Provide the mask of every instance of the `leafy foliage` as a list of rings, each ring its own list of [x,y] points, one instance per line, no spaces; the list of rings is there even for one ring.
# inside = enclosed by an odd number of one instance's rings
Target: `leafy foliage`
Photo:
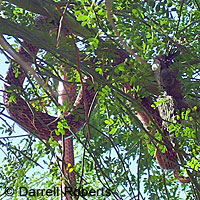
[[[133,55],[129,55],[119,66],[115,64],[117,59],[122,59],[122,55],[115,54],[116,51],[125,50],[124,46],[119,39],[109,20],[105,1],[97,0],[90,1],[86,0],[62,1],[55,1],[65,15],[72,18],[67,18],[70,23],[78,49],[81,63],[80,67],[82,75],[88,75],[93,78],[95,87],[98,92],[95,109],[90,115],[89,126],[92,135],[91,140],[87,140],[88,130],[87,124],[75,137],[75,152],[76,164],[74,168],[77,175],[77,186],[88,189],[107,189],[110,193],[109,199],[168,199],[172,200],[191,199],[200,199],[199,188],[193,182],[189,184],[181,184],[173,176],[172,171],[165,171],[159,167],[154,156],[156,148],[143,126],[137,117],[136,112],[141,110],[139,97],[149,97],[156,103],[151,106],[156,108],[157,104],[156,99],[163,89],[158,88],[152,73],[150,65],[155,57],[160,54],[168,54],[171,49],[178,49],[180,52],[171,68],[178,69],[178,79],[184,87],[183,94],[190,106],[189,110],[179,110],[176,114],[177,123],[168,122],[169,131],[179,144],[179,151],[183,153],[182,173],[186,175],[188,169],[198,184],[200,163],[199,152],[200,141],[199,130],[199,77],[200,73],[199,42],[199,32],[200,26],[199,21],[200,5],[199,1],[151,0],[120,0],[112,1],[111,12],[116,27],[129,49],[133,49],[147,64],[140,63]],[[62,27],[61,35],[51,32],[49,36],[36,27],[35,18],[44,11],[57,22],[61,15],[50,0],[43,1],[40,8],[34,7],[26,7],[18,4],[14,1],[1,1],[0,14],[1,12],[0,28],[2,33],[13,37],[15,41],[13,45],[16,50],[22,39],[29,41],[41,49],[36,59],[33,67],[39,76],[55,91],[57,87],[62,67],[67,65],[70,69],[67,73],[70,82],[76,82],[78,87],[77,94],[81,86],[79,73],[77,71],[77,61],[76,50],[65,20],[58,21]],[[21,185],[30,188],[52,188],[61,184],[60,175],[55,156],[58,151],[58,145],[55,141],[43,142],[31,136],[25,137],[19,141],[13,136],[14,129],[11,122],[7,123],[5,114],[1,111],[2,119],[0,144],[5,155],[1,165],[0,182],[17,190]],[[22,94],[33,107],[56,116],[58,111],[64,112],[63,108],[56,103],[55,98],[39,85],[32,76],[28,75]],[[130,98],[130,93],[125,94],[123,90],[127,81],[132,87],[132,93],[137,94],[138,99]],[[63,127],[67,127],[67,122],[61,119],[57,132],[63,134]],[[107,198],[105,195],[81,197],[80,199],[98,199]],[[155,138],[160,141],[161,136],[158,130]],[[156,130],[152,122],[149,130]],[[14,94],[10,98],[11,102],[15,100]],[[32,199],[48,199],[43,197],[31,198]],[[66,106],[65,110],[70,111],[71,107]],[[19,199],[16,193],[13,199]],[[36,0],[29,1],[35,5]],[[9,22],[10,26],[6,26],[5,22]],[[76,28],[77,23],[82,26]],[[29,0],[23,0],[25,4]]]

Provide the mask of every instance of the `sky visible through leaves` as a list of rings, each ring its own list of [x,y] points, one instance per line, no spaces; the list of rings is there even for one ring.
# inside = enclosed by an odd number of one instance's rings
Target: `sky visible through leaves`
[[[5,76],[9,66],[8,61],[4,55],[0,53],[0,57],[1,75],[4,76]],[[26,132],[22,129],[15,123],[14,126],[15,131],[13,135],[12,133],[12,136],[15,136],[27,134],[27,132]],[[132,163],[132,173],[135,174],[137,173],[137,168],[134,166],[138,165],[136,163],[137,157]],[[30,175],[38,170],[42,171],[40,167],[37,167],[33,169],[32,168],[31,172],[27,173]],[[5,156],[5,154],[3,154],[3,151],[0,151],[0,164],[2,163],[3,159]],[[14,144],[18,144],[20,142],[20,138],[14,138]],[[180,197],[184,199],[185,199],[186,195],[185,196],[184,192],[181,192]],[[7,121],[10,125],[14,123],[11,120],[7,119]],[[1,80],[0,84],[0,88],[4,87],[3,86],[3,82]],[[1,94],[0,97],[0,101],[3,102],[3,99]],[[113,156],[114,158],[116,153],[113,149]],[[144,189],[143,187],[142,187],[141,188],[142,193]],[[7,135],[3,135],[4,137]],[[45,167],[44,170],[46,170]],[[116,156],[117,158],[117,155]],[[41,164],[42,166],[42,163]]]

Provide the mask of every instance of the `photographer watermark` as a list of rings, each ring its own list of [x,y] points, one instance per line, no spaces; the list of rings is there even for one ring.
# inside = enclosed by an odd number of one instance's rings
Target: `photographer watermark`
[[[37,197],[41,197],[46,196],[48,197],[53,196],[59,196],[60,194],[60,188],[58,187],[53,187],[53,189],[30,189],[26,187],[19,187],[18,195],[21,196]]]
[[[107,197],[111,195],[111,191],[107,189],[102,188],[98,189],[90,188],[85,189],[81,187],[79,188],[66,187],[65,190],[65,195],[68,194],[72,195],[70,196],[74,196],[78,197],[79,196],[84,197],[89,196],[87,197],[92,196],[102,196]]]
[[[83,197],[102,196],[107,197],[111,195],[111,191],[107,189],[102,188],[96,189],[92,188],[88,188],[78,187],[80,188],[65,187],[65,191],[63,192],[61,192],[61,188],[60,187],[46,188],[28,188],[24,186],[19,187],[17,190],[13,190],[15,189],[11,187],[7,187],[4,185],[5,186],[1,186],[0,195],[0,197],[4,195],[5,196],[11,196],[15,194],[17,191],[17,195],[21,197],[44,197],[59,196],[69,194],[72,196],[79,197],[77,196]]]
[[[5,196],[10,196],[14,195],[15,192],[13,188],[11,187],[7,187],[6,185],[0,184],[0,197],[4,195]]]

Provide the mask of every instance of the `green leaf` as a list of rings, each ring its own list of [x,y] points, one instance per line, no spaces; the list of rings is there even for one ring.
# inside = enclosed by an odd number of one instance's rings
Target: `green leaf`
[[[105,123],[110,126],[110,125],[114,124],[114,121],[111,119],[107,120],[105,120]]]
[[[115,134],[118,129],[119,128],[115,127],[114,128],[113,127],[109,133],[111,134]]]
[[[55,132],[58,137],[60,134],[60,132],[56,129],[55,128]]]
[[[88,16],[86,15],[80,14],[77,19],[79,21],[86,21],[88,18]]]
[[[137,9],[133,9],[132,11],[133,15],[136,15],[134,16],[139,17],[139,14]]]
[[[103,9],[101,9],[96,13],[99,15],[105,15],[105,14]]]

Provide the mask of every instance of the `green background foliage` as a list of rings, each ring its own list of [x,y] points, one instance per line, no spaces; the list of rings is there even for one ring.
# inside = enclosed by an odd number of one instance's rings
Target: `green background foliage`
[[[187,175],[186,168],[192,172],[197,184],[199,183],[199,168],[200,164],[199,151],[200,142],[199,129],[199,114],[196,109],[199,105],[200,56],[199,58],[200,3],[195,0],[180,1],[174,0],[133,0],[117,0],[111,2],[112,16],[117,29],[129,48],[134,50],[148,64],[142,64],[132,55],[122,63],[115,67],[114,61],[120,57],[113,53],[124,48],[112,27],[108,17],[105,1],[99,0],[84,0],[62,1],[56,0],[69,23],[78,47],[81,62],[80,67],[82,74],[91,76],[98,91],[95,109],[90,116],[89,125],[92,135],[91,140],[87,142],[87,126],[77,134],[74,147],[75,151],[75,169],[78,186],[88,189],[92,188],[96,189],[103,188],[113,192],[110,197],[80,197],[80,199],[162,199],[178,200],[183,199],[191,200],[200,198],[197,186],[193,183],[183,184],[175,179],[172,171],[167,171],[160,168],[154,156],[156,149],[136,115],[136,111],[141,109],[139,100],[135,100],[123,92],[124,83],[129,83],[133,88],[133,93],[137,93],[138,97],[145,97],[150,96],[156,103],[156,98],[163,92],[157,85],[151,69],[151,65],[155,56],[169,53],[170,49],[178,49],[180,52],[171,68],[178,70],[178,79],[182,84],[184,96],[190,104],[190,109],[180,111],[175,118],[180,121],[176,124],[169,122],[169,128],[176,138],[180,146],[180,151],[184,153],[184,163],[181,167],[183,174]],[[42,31],[42,27],[38,29],[35,26],[35,18],[41,14],[47,16],[56,21],[60,19],[60,14],[50,0],[39,1],[35,0],[7,1],[1,1],[0,12],[0,33],[10,36],[14,41],[12,45],[16,50],[19,46],[21,39],[27,40],[41,49],[37,55],[36,62],[33,67],[41,78],[55,91],[60,79],[59,72],[63,66],[68,65],[70,81],[78,83],[78,90],[80,86],[80,79],[77,69],[75,51],[71,36],[67,36],[67,26],[64,20],[60,22],[65,33],[57,37],[56,33],[47,34]],[[21,140],[10,137],[15,129],[12,122],[6,123],[7,117],[2,114],[0,145],[5,154],[0,167],[0,182],[17,190],[21,185],[30,188],[52,188],[61,184],[60,173],[55,156],[58,151],[58,145],[55,141],[43,142],[32,136],[23,136]],[[70,110],[70,106],[62,107],[56,104],[52,96],[39,86],[32,76],[29,77],[22,92],[35,108],[56,116],[58,110]],[[58,132],[62,132],[66,123],[64,119],[58,128]],[[108,76],[103,78],[102,73],[108,72]],[[159,133],[155,135],[156,139],[161,140]],[[30,198],[33,199],[49,199],[46,197]],[[16,193],[12,199],[19,199]]]

